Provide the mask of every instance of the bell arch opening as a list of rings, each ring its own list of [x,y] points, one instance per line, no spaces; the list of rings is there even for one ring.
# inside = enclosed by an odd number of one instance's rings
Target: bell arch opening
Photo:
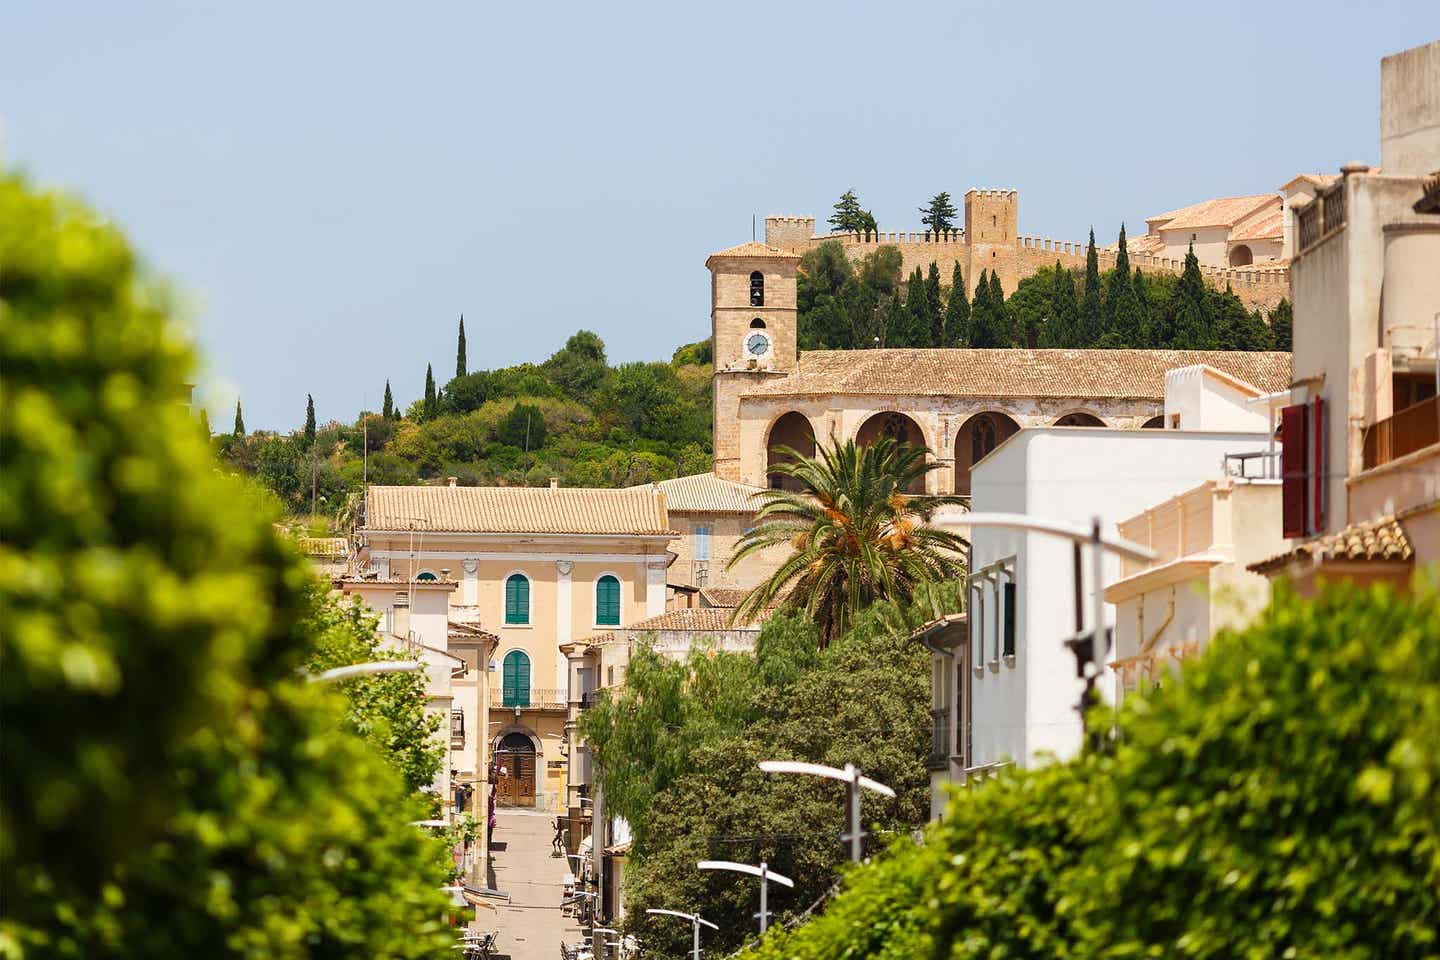
[[[1020,430],[1019,424],[1007,415],[996,412],[984,412],[971,417],[956,434],[954,464],[955,478],[954,493],[967,496],[971,494],[971,468],[1006,439]]]
[[[813,429],[808,419],[802,414],[792,411],[781,416],[771,426],[766,444],[767,456],[767,485],[772,489],[798,491],[801,485],[795,480],[776,471],[775,466],[793,461],[793,457],[782,448],[788,448],[804,457],[814,457],[817,448]]]

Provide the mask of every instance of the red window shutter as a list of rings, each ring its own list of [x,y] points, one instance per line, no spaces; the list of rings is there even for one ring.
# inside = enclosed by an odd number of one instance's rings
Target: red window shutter
[[[1306,522],[1307,478],[1306,405],[1292,405],[1281,409],[1282,535],[1288,538],[1304,537],[1307,533]]]
[[[1325,489],[1326,464],[1325,460],[1324,399],[1318,396],[1313,399],[1313,430],[1311,434],[1311,451],[1313,456],[1311,474],[1313,493],[1314,532],[1319,533],[1324,531],[1326,518]]]

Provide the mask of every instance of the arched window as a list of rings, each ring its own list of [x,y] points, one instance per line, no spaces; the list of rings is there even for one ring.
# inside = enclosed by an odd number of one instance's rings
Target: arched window
[[[524,625],[529,623],[530,603],[530,581],[522,574],[517,573],[509,576],[505,583],[505,599],[504,622],[511,625]]]
[[[756,306],[764,306],[764,276],[762,272],[758,271],[753,271],[750,276],[750,304]]]
[[[415,578],[417,582],[432,582],[437,581],[437,577],[434,573],[427,570],[419,573]]]
[[[758,317],[753,319],[750,324],[750,329],[765,329],[766,325],[764,320]]]
[[[597,580],[595,601],[596,605],[595,623],[600,626],[619,626],[621,622],[621,594],[620,583],[615,576],[606,574]]]
[[[502,705],[506,707],[528,707],[530,703],[530,660],[527,654],[520,650],[512,650],[504,656],[502,672]]]
[[[997,444],[996,430],[993,420],[986,414],[976,420],[972,433],[971,464],[977,463],[992,451]]]
[[[1229,264],[1232,266],[1245,266],[1252,265],[1254,261],[1253,253],[1251,249],[1248,245],[1241,244],[1231,249],[1229,256]]]

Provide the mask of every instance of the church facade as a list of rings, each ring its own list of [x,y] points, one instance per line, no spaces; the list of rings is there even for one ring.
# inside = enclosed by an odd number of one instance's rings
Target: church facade
[[[786,482],[773,469],[784,458],[780,446],[811,456],[820,444],[852,440],[865,444],[882,435],[926,447],[938,467],[925,478],[928,492],[969,494],[970,467],[1021,428],[1061,426],[1139,429],[1184,426],[1166,422],[1164,406],[1165,371],[1204,363],[1267,394],[1287,388],[1290,380],[1290,354],[1160,350],[892,349],[800,352],[797,347],[797,270],[801,256],[792,250],[752,241],[714,254],[705,261],[711,273],[714,364],[714,471],[719,478],[756,487],[776,487]]]

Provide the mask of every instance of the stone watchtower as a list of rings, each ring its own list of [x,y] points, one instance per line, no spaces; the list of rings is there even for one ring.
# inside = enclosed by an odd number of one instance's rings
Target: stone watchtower
[[[969,270],[963,275],[972,292],[981,270],[998,273],[1007,296],[1015,290],[1019,278],[1017,274],[1018,196],[1015,190],[984,190],[970,189],[964,196],[964,213],[965,235],[969,248]]]
[[[739,401],[749,383],[791,373],[797,367],[797,271],[800,255],[753,241],[710,255],[705,264],[712,274],[712,343],[713,355],[714,471],[723,478],[740,481],[740,444]]]

